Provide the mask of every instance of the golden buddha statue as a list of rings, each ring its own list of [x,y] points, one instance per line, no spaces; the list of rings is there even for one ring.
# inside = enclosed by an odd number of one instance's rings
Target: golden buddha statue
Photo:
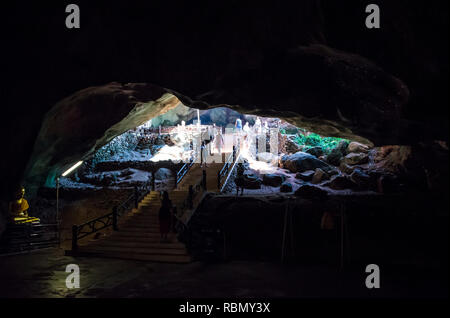
[[[27,200],[24,198],[25,192],[25,188],[21,186],[15,194],[14,200],[9,203],[9,210],[10,220],[14,223],[19,224],[37,222],[40,220],[34,217],[30,217],[28,214],[29,205]]]

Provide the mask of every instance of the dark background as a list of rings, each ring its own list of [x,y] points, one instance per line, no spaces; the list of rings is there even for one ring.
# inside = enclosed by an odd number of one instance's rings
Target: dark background
[[[235,1],[74,1],[81,8],[81,29],[65,29],[65,8],[71,1],[46,2],[42,1],[17,1],[0,4],[0,40],[1,46],[0,69],[0,112],[2,137],[0,199],[9,198],[9,190],[21,179],[46,112],[58,101],[81,89],[114,81],[123,82],[146,82],[172,89],[192,98],[220,86],[223,77],[247,76],[251,79],[254,70],[261,66],[276,70],[279,61],[287,50],[304,45],[319,43],[368,58],[386,71],[402,80],[409,87],[410,99],[402,110],[402,117],[419,125],[421,130],[416,135],[426,135],[425,141],[436,139],[448,141],[448,1],[363,0],[333,0],[275,1],[270,3]],[[381,30],[368,30],[365,26],[365,6],[374,2],[381,7]],[[415,226],[396,234],[412,233],[417,229],[417,240],[434,232],[446,238],[448,231],[447,224],[432,224],[425,229]],[[423,249],[448,260],[447,244],[443,241],[437,246],[424,245]],[[439,210],[441,202],[430,200],[418,211]],[[312,70],[306,75],[313,79],[320,70]],[[405,142],[418,143],[418,139],[412,138]],[[424,280],[430,277],[425,273]]]
[[[52,3],[32,1],[1,4],[1,71],[0,102],[4,145],[1,165],[3,182],[10,183],[20,179],[36,138],[43,116],[56,102],[80,89],[113,81],[126,82],[146,82],[173,89],[193,98],[219,85],[221,77],[240,69],[251,71],[262,58],[264,65],[276,65],[278,57],[287,49],[314,43],[320,43],[369,58],[388,72],[401,79],[409,88],[412,97],[402,112],[406,119],[421,122],[432,134],[432,138],[448,140],[448,1],[374,1],[381,7],[381,30],[368,30],[365,26],[365,7],[370,1],[305,0],[301,1],[264,3],[235,1],[135,1],[110,2],[96,1],[76,1],[81,11],[81,29],[66,29],[65,24],[67,0]]]

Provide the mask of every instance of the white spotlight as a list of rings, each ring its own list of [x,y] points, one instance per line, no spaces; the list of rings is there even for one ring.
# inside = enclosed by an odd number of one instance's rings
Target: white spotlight
[[[83,163],[83,161],[79,161],[63,173],[62,176],[64,177],[66,176],[78,167]]]

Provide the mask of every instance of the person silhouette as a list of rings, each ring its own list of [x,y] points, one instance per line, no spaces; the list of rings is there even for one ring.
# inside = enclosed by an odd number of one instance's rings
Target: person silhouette
[[[244,185],[244,173],[245,169],[242,163],[238,163],[237,168],[237,174],[235,179],[236,191],[236,195],[239,195],[239,190],[241,190],[241,196],[243,195]]]
[[[173,207],[167,191],[164,191],[162,196],[161,205],[158,216],[160,229],[161,241],[162,243],[168,241],[168,237],[167,237],[170,230],[172,216],[171,212]]]
[[[237,118],[235,124],[235,126],[236,132],[240,134],[242,131],[242,122],[240,118]]]

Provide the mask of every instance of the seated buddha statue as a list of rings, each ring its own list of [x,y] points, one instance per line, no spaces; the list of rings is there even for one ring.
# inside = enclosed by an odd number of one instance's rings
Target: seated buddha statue
[[[40,220],[34,217],[30,217],[28,214],[29,206],[28,201],[24,198],[25,192],[25,188],[21,186],[15,194],[15,198],[9,204],[9,209],[10,221],[17,224],[37,222]]]

